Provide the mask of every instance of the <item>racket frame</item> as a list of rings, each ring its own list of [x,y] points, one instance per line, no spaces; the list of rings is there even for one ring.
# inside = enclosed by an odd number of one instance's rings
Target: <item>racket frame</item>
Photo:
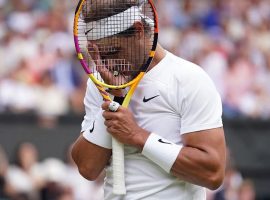
[[[127,108],[134,92],[141,79],[142,79],[147,69],[150,65],[155,55],[155,51],[157,46],[158,36],[158,19],[156,10],[152,0],[146,0],[151,6],[153,11],[154,21],[154,35],[152,48],[149,54],[149,57],[146,63],[142,68],[142,72],[139,73],[136,78],[129,82],[125,84],[116,86],[114,85],[109,85],[96,79],[92,72],[90,70],[87,63],[84,58],[79,45],[78,30],[78,26],[80,15],[83,5],[86,0],[80,0],[78,4],[75,12],[74,23],[74,30],[73,28],[75,48],[77,53],[78,58],[84,70],[96,86],[102,96],[104,101],[113,101],[109,95],[104,88],[117,89],[121,89],[125,88],[130,87],[130,88],[122,104],[123,107]],[[118,141],[114,138],[112,138],[112,153],[113,157],[112,161],[113,173],[113,193],[117,195],[126,195],[125,179],[124,172],[125,174],[124,165],[124,145]]]

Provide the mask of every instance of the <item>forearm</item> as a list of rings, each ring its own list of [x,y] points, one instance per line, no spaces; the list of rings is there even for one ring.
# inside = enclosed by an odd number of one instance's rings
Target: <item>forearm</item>
[[[211,189],[215,189],[221,185],[224,175],[224,159],[219,158],[218,151],[207,148],[202,149],[186,146],[180,148],[181,149],[172,167],[170,172],[175,176],[182,180]],[[146,132],[141,132],[140,141],[138,138],[136,145],[139,149],[143,149],[149,136]],[[170,149],[168,153],[167,161],[174,152],[171,148],[176,148],[177,152],[177,145],[173,147],[172,145],[168,146]],[[161,145],[163,144],[156,143],[155,147],[151,148],[155,151],[154,148],[161,149],[163,152],[162,156],[166,151],[166,146],[162,149],[162,147],[158,147],[157,145]],[[163,159],[157,158],[153,159],[161,165]]]
[[[72,150],[72,157],[76,164],[78,168],[81,175],[85,178],[89,180],[95,180],[103,170],[108,163],[110,159],[111,155],[111,150],[98,146],[87,141],[81,136],[80,136],[76,142],[74,144]]]
[[[215,129],[211,130],[203,131],[199,133],[192,133],[184,135],[182,139],[184,144],[177,145],[155,134],[151,134],[151,136],[147,138],[144,144],[142,153],[147,157],[169,173],[170,173],[182,180],[211,189],[217,189],[223,181],[225,169],[225,142],[222,129]]]
[[[208,152],[204,150],[196,148],[190,147],[183,147],[171,169],[171,173],[180,179],[191,183],[212,189],[217,189],[221,185],[224,175],[224,160],[220,158],[218,154],[214,152]]]

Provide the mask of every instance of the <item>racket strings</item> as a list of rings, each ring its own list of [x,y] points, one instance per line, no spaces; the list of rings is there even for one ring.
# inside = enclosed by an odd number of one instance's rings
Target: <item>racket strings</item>
[[[130,63],[126,63],[126,59],[106,59],[101,64],[99,60],[93,61],[100,64],[96,66],[94,70],[93,70],[95,75],[98,80],[111,85],[122,85],[130,81],[131,77],[130,77],[134,72]]]
[[[138,48],[136,35],[138,32],[134,26],[134,22],[139,21],[148,20],[148,24],[144,23],[149,26],[148,32],[153,33],[154,21],[153,22],[154,16],[150,3],[144,3],[141,8],[137,8],[138,3],[137,0],[87,0],[83,6],[78,22],[78,42],[83,56],[87,63],[88,67],[98,81],[115,86],[120,86],[128,83],[135,78],[146,64],[154,41],[148,42],[145,33],[143,48]],[[96,8],[103,4],[105,5],[97,12]],[[131,5],[127,8],[127,3]],[[94,43],[95,47],[91,44]]]

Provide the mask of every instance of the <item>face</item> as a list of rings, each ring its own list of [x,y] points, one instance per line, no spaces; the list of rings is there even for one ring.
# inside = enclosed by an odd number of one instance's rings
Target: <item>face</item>
[[[143,28],[138,27],[138,32],[136,29],[136,34],[132,36],[128,35],[117,35],[106,38],[101,39],[94,41],[88,41],[88,51],[92,58],[95,62],[96,66],[105,65],[107,69],[109,69],[113,71],[117,71],[126,76],[138,71],[143,64],[144,64],[145,60],[148,56],[149,49],[147,49],[147,41],[144,36]]]

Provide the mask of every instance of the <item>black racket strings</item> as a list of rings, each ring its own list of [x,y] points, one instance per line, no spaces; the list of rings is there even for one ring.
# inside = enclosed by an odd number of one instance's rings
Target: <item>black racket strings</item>
[[[134,79],[139,74],[141,66],[144,66],[148,59],[151,46],[147,42],[145,36],[144,41],[144,48],[137,48],[137,50],[131,45],[136,43],[136,38],[129,37],[136,34],[134,27],[131,27],[118,34],[92,41],[93,35],[98,36],[105,32],[110,31],[108,26],[102,30],[102,25],[98,28],[90,26],[85,18],[88,14],[81,13],[78,24],[79,40],[79,44],[83,52],[84,57],[87,59],[88,65],[96,78],[100,81],[110,85],[122,85],[127,83]],[[132,19],[136,19],[146,17],[153,20],[154,16],[151,6],[147,3],[143,3],[141,9],[141,16],[134,16],[138,13],[130,13],[130,16],[126,15],[124,16]],[[95,19],[101,19],[100,16],[104,16],[108,13],[112,13],[109,15],[117,15],[116,10],[123,10],[124,4],[119,4],[116,6],[112,6],[101,9],[107,13],[95,13]],[[123,17],[119,20],[110,22],[114,28],[121,30],[121,26],[128,26],[125,24],[128,20]],[[91,2],[97,4],[98,1],[91,1],[87,0],[81,12],[91,12],[91,7],[96,5],[91,4]],[[138,62],[137,60],[138,55],[144,57],[142,61]],[[94,47],[88,44],[94,42],[97,48],[92,48]],[[121,43],[120,42],[120,37],[122,38]],[[109,0],[112,2],[116,0]],[[92,55],[99,55],[98,57]],[[87,33],[88,30],[92,30]]]

